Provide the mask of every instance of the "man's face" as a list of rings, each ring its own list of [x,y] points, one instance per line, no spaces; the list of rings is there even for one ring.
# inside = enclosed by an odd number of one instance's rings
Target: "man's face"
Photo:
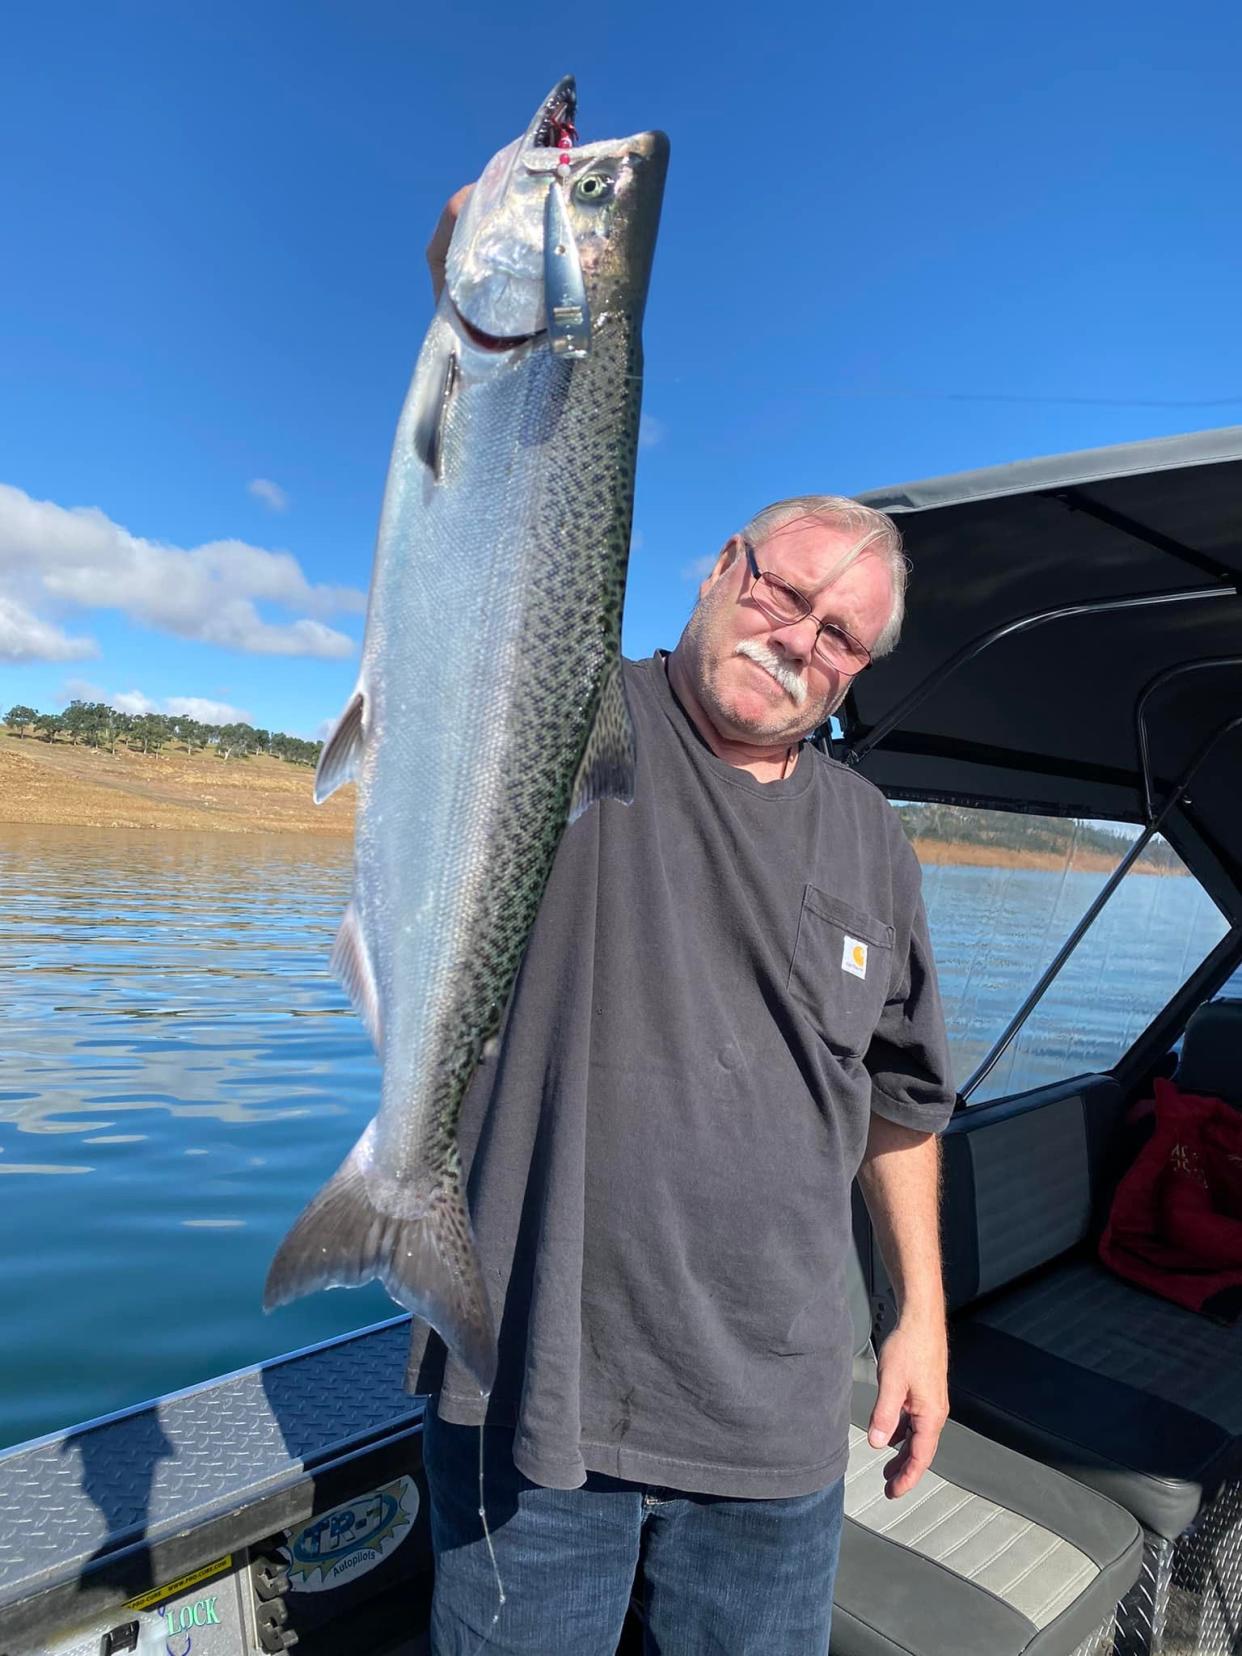
[[[754,549],[759,568],[781,577],[812,602],[812,616],[785,625],[767,615],[751,594],[753,582],[740,536],[730,538],[700,590],[700,598],[678,646],[698,700],[719,733],[733,740],[772,746],[794,741],[816,729],[843,700],[851,680],[814,650],[818,621],[833,620],[870,649],[888,621],[893,598],[891,578],[881,557],[867,551],[841,573],[837,573],[858,535],[805,518],[781,527]]]

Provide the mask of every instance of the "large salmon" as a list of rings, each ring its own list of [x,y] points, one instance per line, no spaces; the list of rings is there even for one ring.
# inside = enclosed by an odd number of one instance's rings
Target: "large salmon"
[[[502,1016],[564,827],[594,799],[633,797],[633,737],[620,677],[620,625],[630,534],[642,371],[640,331],[667,164],[663,134],[577,145],[574,82],[567,78],[546,99],[523,137],[492,159],[466,203],[448,251],[447,278],[397,428],[379,528],[359,682],[319,761],[316,800],[353,777],[359,785],[353,886],[332,959],[382,1058],[381,1107],[344,1163],[296,1221],[272,1262],[264,1296],[268,1309],[321,1286],[355,1286],[377,1277],[396,1301],[432,1324],[488,1391],[497,1367],[494,1325],[465,1201],[455,1137],[462,1096]]]

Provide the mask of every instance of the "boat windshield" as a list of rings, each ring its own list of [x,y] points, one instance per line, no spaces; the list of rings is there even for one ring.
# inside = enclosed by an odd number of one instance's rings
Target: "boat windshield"
[[[924,866],[924,890],[958,1089],[965,1089],[1140,834],[1134,825],[905,802],[897,807]],[[971,1105],[1113,1066],[1229,930],[1220,911],[1171,846],[1157,835],[1130,868],[992,1068],[968,1093]]]

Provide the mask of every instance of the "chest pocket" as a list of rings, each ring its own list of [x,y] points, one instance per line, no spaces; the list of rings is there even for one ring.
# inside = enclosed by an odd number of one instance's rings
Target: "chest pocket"
[[[805,888],[788,985],[791,994],[834,1053],[858,1057],[866,1052],[886,1000],[891,973],[894,927],[808,884]]]

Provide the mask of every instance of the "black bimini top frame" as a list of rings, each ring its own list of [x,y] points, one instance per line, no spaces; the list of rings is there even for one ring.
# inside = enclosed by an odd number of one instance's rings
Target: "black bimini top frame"
[[[1157,832],[1164,832],[1237,929],[1242,928],[1242,482],[1242,427],[1015,464],[878,491],[858,497],[897,520],[913,563],[909,609],[901,649],[858,680],[841,712],[843,737],[835,751],[895,797],[933,799],[994,808],[1139,822],[1143,831],[965,1088],[965,1097],[984,1080],[1125,874]],[[1170,585],[1170,563],[1199,580]]]

